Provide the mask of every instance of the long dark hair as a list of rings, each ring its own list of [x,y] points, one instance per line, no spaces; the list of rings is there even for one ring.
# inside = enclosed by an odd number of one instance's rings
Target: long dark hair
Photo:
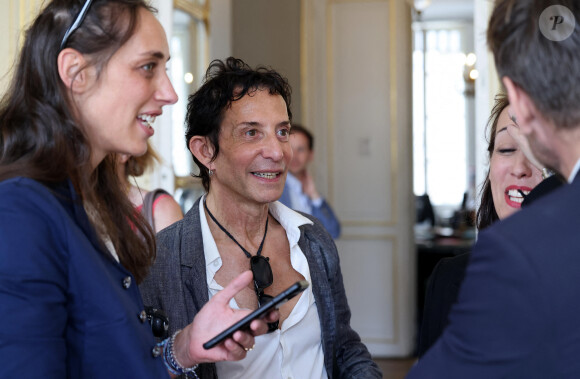
[[[136,212],[121,188],[117,175],[115,156],[106,157],[94,171],[90,163],[91,150],[81,123],[74,115],[74,100],[59,76],[57,62],[62,37],[84,4],[83,0],[53,0],[41,12],[27,31],[10,86],[0,103],[0,180],[18,176],[28,177],[50,186],[70,179],[84,202],[90,203],[96,210],[115,248],[121,262],[140,282],[144,277],[155,256],[154,234],[146,221]],[[75,49],[84,55],[89,65],[95,67],[98,75],[113,55],[134,33],[138,20],[138,10],[142,8],[155,11],[142,0],[95,0],[81,26],[69,38],[66,46]]]
[[[491,185],[488,168],[488,171],[480,193],[481,199],[480,205],[477,211],[476,218],[476,225],[478,230],[482,230],[490,225],[499,219],[497,212],[496,212],[491,189]],[[495,147],[495,139],[499,117],[503,110],[509,105],[509,101],[505,93],[499,93],[495,98],[495,103],[488,120],[487,129],[490,129],[488,140],[488,157],[490,161]]]
[[[292,115],[290,107],[291,99],[291,89],[286,78],[282,77],[279,73],[269,68],[261,66],[254,69],[240,59],[229,57],[225,62],[218,60],[212,61],[206,73],[205,82],[194,94],[190,95],[188,102],[186,120],[186,143],[189,148],[189,140],[194,136],[207,136],[215,148],[212,160],[216,158],[219,151],[219,135],[221,123],[227,109],[232,103],[257,90],[268,90],[270,95],[279,95],[285,100],[288,116],[291,121]],[[208,170],[194,155],[193,159],[200,171],[199,175],[193,175],[201,178],[205,190],[209,192],[210,180]]]

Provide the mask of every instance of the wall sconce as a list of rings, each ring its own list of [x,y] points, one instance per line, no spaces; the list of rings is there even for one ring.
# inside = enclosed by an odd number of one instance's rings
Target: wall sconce
[[[478,78],[479,74],[478,70],[474,67],[477,59],[476,55],[473,53],[468,53],[465,59],[463,75],[465,83],[465,92],[464,92],[466,96],[475,96],[475,80]]]
[[[420,18],[423,11],[430,5],[432,0],[406,0],[408,4],[409,4],[417,18]]]
[[[187,85],[192,84],[194,80],[194,76],[191,72],[187,72],[184,76],[184,80]]]

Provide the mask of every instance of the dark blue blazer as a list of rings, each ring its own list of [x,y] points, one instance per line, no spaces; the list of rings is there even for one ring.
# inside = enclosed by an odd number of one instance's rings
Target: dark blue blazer
[[[441,337],[411,371],[407,378],[524,378],[528,379],[561,378],[580,378],[580,324],[579,320],[580,306],[580,176],[570,185],[565,185],[538,200],[526,208],[482,231],[472,251],[472,255],[456,304],[452,307],[448,325]]]
[[[163,378],[168,376],[161,359],[153,357],[152,352],[155,343],[150,326],[139,318],[143,306],[139,290],[131,274],[107,254],[103,253],[82,205],[69,182],[51,189],[31,179],[17,178],[0,182],[0,314],[3,318],[0,333],[0,378]]]

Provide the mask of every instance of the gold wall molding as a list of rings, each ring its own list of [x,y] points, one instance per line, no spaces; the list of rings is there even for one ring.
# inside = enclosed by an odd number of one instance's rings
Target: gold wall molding
[[[395,7],[395,0],[389,1],[389,56],[391,57],[390,72],[390,106],[391,126],[390,130],[391,134],[391,159],[390,174],[392,179],[391,198],[392,207],[391,210],[394,217],[392,221],[387,223],[390,225],[397,225],[398,206],[397,208],[398,200],[397,192],[398,184],[398,130],[399,126],[398,109],[399,104],[398,77],[397,73],[398,69],[398,61],[397,46],[398,48],[397,27],[399,24]]]
[[[193,0],[174,0],[174,8],[179,9],[189,14],[193,17],[199,20],[202,20],[205,26],[207,32],[209,35],[210,27],[210,23],[209,19],[210,11],[210,0],[205,0],[204,5],[198,3],[200,2]]]
[[[332,3],[338,4],[343,3],[369,3],[374,2],[372,3],[381,2],[388,2],[391,0],[328,0]]]
[[[308,84],[309,84],[308,79],[310,75],[308,64],[310,56],[308,51],[309,43],[309,38],[314,34],[310,27],[311,23],[307,19],[311,12],[309,8],[312,4],[312,0],[301,0],[300,10],[300,71],[301,105],[303,121],[309,120],[310,114],[310,92]]]
[[[208,0],[202,5],[196,1],[192,0],[174,0],[174,7],[190,14],[191,16],[204,21],[209,19],[210,4],[209,0]]]

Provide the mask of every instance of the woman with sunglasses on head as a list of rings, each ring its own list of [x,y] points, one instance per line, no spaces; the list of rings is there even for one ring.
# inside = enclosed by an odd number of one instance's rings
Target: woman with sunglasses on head
[[[128,377],[157,378],[191,372],[197,363],[227,359],[242,359],[254,342],[253,335],[267,332],[266,321],[254,321],[251,331],[239,332],[212,351],[204,351],[201,343],[249,312],[232,310],[227,304],[235,293],[250,284],[252,276],[249,271],[241,275],[201,311],[193,322],[171,338],[156,344],[138,288],[155,256],[154,234],[144,219],[137,213],[123,191],[115,168],[118,154],[140,155],[145,153],[155,117],[161,114],[163,106],[176,103],[177,97],[165,71],[169,50],[165,32],[147,4],[140,0],[53,0],[44,7],[27,32],[10,87],[0,103],[0,293],[0,305],[4,327],[0,333],[0,372],[3,377],[98,378]]]
[[[304,292],[281,306],[279,323],[270,323],[270,333],[256,338],[256,346],[243,361],[200,365],[199,372],[201,378],[381,378],[381,373],[357,334],[350,326],[350,313],[344,289],[337,250],[333,240],[320,222],[310,216],[293,211],[277,201],[283,192],[286,174],[292,157],[292,149],[289,140],[291,125],[290,88],[285,78],[271,69],[263,68],[252,69],[241,60],[229,57],[225,62],[214,60],[207,71],[205,83],[188,100],[186,143],[199,170],[199,176],[207,193],[198,200],[184,218],[158,233],[157,257],[151,273],[141,287],[146,303],[167,312],[173,329],[181,328],[204,304],[241,272],[251,267],[255,281],[235,296],[231,307],[255,309],[297,281],[306,280],[311,284]]]

